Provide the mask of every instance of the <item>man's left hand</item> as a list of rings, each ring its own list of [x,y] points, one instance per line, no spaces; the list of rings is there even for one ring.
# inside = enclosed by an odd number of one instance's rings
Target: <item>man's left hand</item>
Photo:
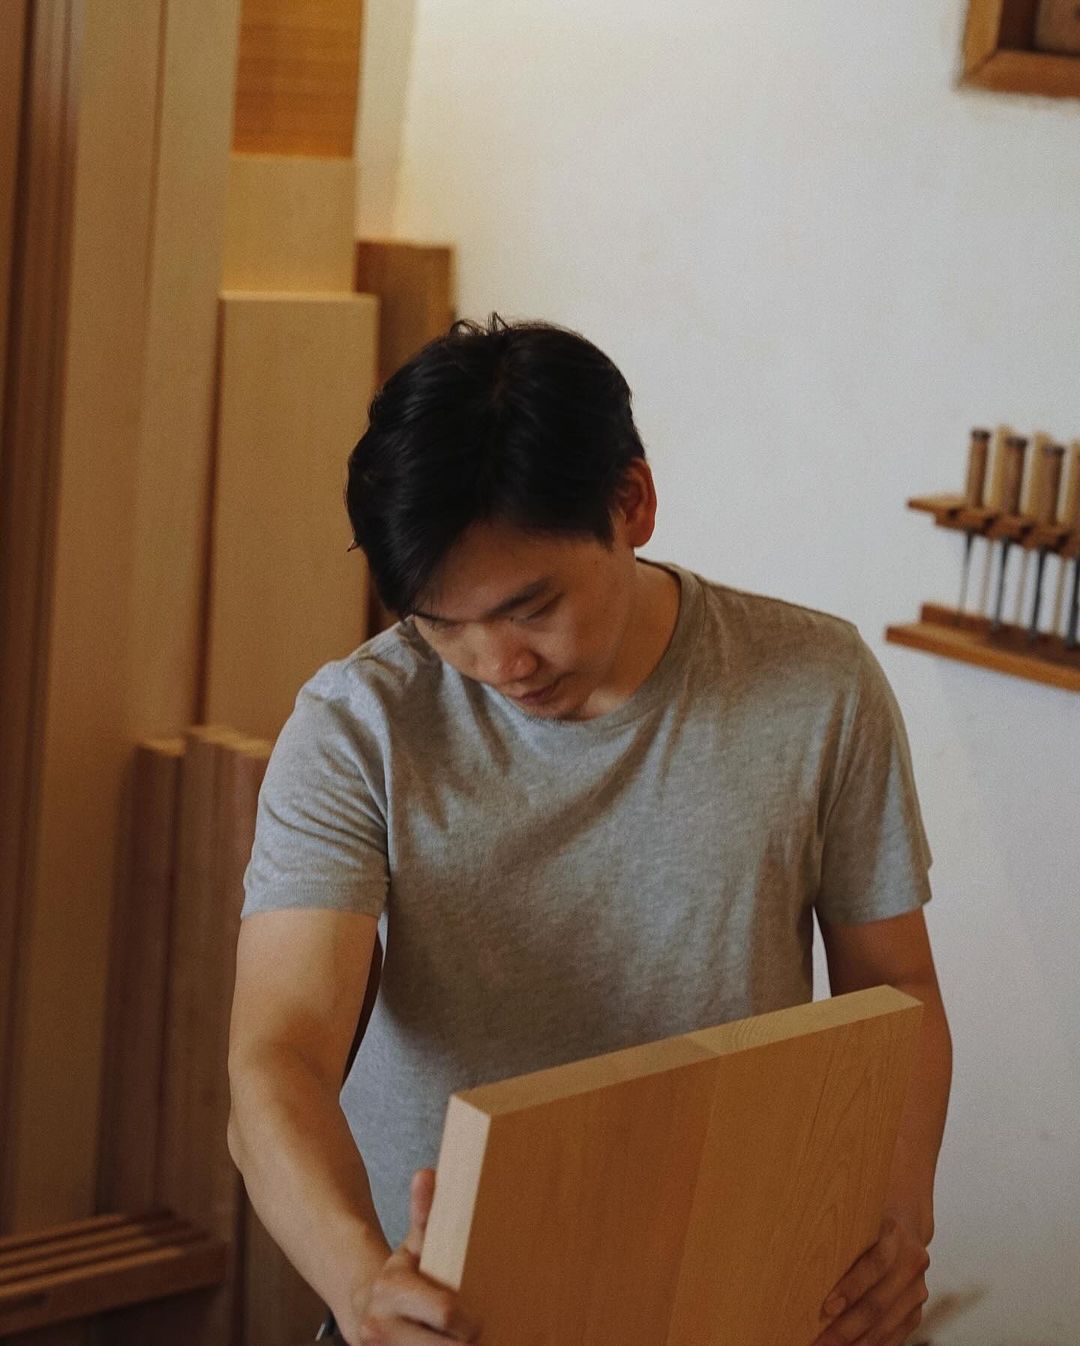
[[[913,1221],[901,1214],[890,1214],[884,1219],[877,1242],[862,1255],[833,1289],[822,1308],[823,1316],[832,1320],[812,1346],[903,1346],[921,1322],[923,1305],[927,1298],[925,1274],[930,1262],[925,1240],[917,1231]]]

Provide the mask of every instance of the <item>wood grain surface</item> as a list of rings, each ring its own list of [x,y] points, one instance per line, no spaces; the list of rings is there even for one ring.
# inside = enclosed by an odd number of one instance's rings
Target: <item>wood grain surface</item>
[[[273,155],[232,154],[231,158],[227,225],[222,282],[224,290],[352,292],[356,174],[353,159]]]
[[[456,1094],[449,1107],[421,1270],[459,1291],[464,1305],[482,1321],[484,1346],[552,1346],[570,1340],[589,1346],[808,1346],[819,1330],[819,1307],[830,1286],[875,1237],[922,1012],[918,1001],[883,986]]]
[[[158,1152],[158,1127],[165,1062],[164,1052],[170,933],[175,888],[177,827],[183,742],[182,738],[137,744],[125,793],[128,799],[127,847],[129,859],[113,911],[101,1145],[98,1167],[98,1210],[147,1210],[155,1201]]]
[[[359,83],[362,0],[243,0],[233,147],[239,152],[352,156]]]
[[[299,687],[326,661],[346,655],[365,639],[366,567],[359,552],[347,553],[351,537],[342,495],[348,455],[366,423],[366,409],[374,388],[377,302],[368,296],[227,294],[223,297],[223,337],[205,695],[200,718],[273,740],[290,712]]]
[[[454,319],[454,254],[450,246],[404,242],[393,240],[360,239],[356,244],[355,288],[358,292],[376,295],[380,301],[378,377],[380,384],[429,341],[445,332]]]

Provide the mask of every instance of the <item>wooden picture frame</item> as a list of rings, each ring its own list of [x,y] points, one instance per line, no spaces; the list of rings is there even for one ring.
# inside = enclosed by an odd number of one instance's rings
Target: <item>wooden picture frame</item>
[[[1017,92],[1056,97],[1080,97],[1080,56],[1038,49],[1040,0],[970,0],[964,41],[962,82],[999,92]]]

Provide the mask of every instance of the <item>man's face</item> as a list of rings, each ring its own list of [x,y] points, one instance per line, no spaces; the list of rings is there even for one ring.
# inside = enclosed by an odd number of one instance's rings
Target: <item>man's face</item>
[[[475,525],[455,544],[442,568],[437,587],[419,603],[414,625],[438,655],[464,676],[487,684],[531,715],[552,719],[586,719],[610,709],[618,683],[635,589],[635,555],[624,524],[617,519],[614,544],[609,548],[597,540],[528,534],[499,521]]]

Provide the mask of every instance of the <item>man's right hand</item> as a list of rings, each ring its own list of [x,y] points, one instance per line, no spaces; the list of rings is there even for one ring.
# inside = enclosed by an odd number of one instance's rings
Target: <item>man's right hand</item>
[[[413,1176],[410,1192],[410,1228],[402,1245],[391,1255],[367,1292],[365,1302],[356,1305],[355,1327],[351,1332],[339,1321],[339,1329],[350,1346],[431,1346],[448,1340],[474,1341],[480,1328],[462,1313],[455,1293],[439,1285],[419,1272],[419,1262],[434,1192],[435,1170],[422,1168]]]

